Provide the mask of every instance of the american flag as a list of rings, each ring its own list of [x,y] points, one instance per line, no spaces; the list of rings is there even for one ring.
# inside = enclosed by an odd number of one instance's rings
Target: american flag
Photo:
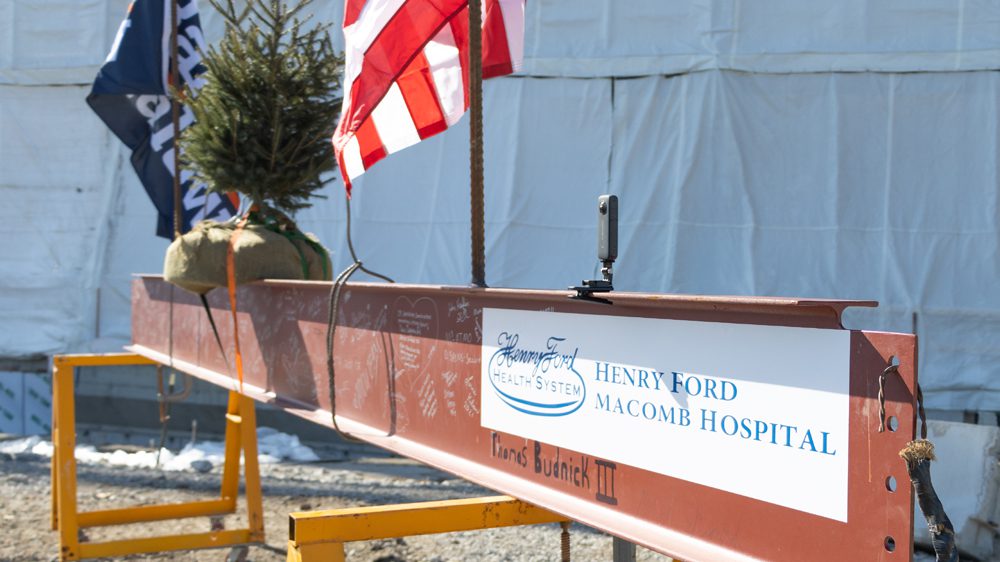
[[[469,43],[468,0],[347,0],[344,19],[345,55],[344,106],[333,141],[339,165],[349,194],[352,181],[381,159],[444,130],[458,121],[469,106],[467,63]],[[483,79],[510,74],[519,69],[523,57],[525,0],[483,0]]]

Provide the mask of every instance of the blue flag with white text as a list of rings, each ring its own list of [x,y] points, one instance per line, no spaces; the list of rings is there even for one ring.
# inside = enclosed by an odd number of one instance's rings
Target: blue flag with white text
[[[173,236],[173,215],[174,135],[170,100],[168,95],[171,72],[170,62],[171,0],[134,0],[118,31],[110,52],[95,80],[87,102],[114,134],[132,150],[131,163],[158,212],[157,235],[168,238]],[[178,28],[178,72],[182,85],[190,85],[194,92],[203,85],[201,53],[206,47],[199,21],[197,0],[176,0]],[[193,181],[191,171],[181,171],[181,189],[183,205],[183,221],[181,232],[187,232],[195,222],[205,219],[224,220],[234,215],[238,206],[238,198],[216,193],[208,193],[204,183]],[[192,124],[195,119],[190,109],[182,105],[180,113],[180,131]]]

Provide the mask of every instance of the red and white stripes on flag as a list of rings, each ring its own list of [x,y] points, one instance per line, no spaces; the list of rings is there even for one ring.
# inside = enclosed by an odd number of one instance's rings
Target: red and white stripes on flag
[[[468,0],[347,0],[344,19],[345,55],[344,103],[340,122],[333,137],[334,150],[349,194],[352,181],[384,157],[440,132],[457,122],[468,107]],[[483,0],[483,78],[489,78],[509,74],[519,69],[523,56],[524,18],[525,0]]]

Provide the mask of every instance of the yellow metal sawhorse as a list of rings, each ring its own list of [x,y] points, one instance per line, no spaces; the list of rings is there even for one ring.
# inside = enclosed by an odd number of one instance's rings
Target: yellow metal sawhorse
[[[52,440],[54,447],[51,466],[52,490],[52,528],[59,532],[60,560],[79,560],[88,558],[122,556],[141,553],[231,546],[264,542],[263,512],[257,450],[255,408],[253,400],[234,391],[230,392],[226,416],[225,453],[220,498],[213,500],[79,512],[77,505],[77,490],[74,377],[76,367],[107,366],[158,365],[153,361],[135,353],[58,355],[53,359]],[[249,527],[242,529],[128,539],[104,542],[80,542],[78,533],[82,528],[136,523],[204,516],[215,516],[236,513],[241,451],[244,459],[245,489]]]
[[[551,512],[508,496],[476,498],[291,513],[289,517],[289,534],[287,562],[345,562],[344,543],[349,542],[515,526],[559,522],[567,525],[570,520]],[[568,560],[568,551],[564,550],[564,558]]]

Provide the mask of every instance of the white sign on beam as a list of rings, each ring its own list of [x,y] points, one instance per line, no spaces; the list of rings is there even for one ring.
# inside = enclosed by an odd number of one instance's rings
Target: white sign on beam
[[[483,309],[481,423],[484,427],[611,460],[713,488],[840,521],[847,522],[850,331],[498,309]]]

